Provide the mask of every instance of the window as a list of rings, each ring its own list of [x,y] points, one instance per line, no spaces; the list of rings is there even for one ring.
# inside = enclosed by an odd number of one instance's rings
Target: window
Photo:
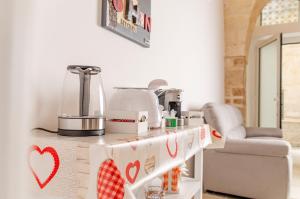
[[[300,5],[300,1],[298,0],[272,0],[266,5],[262,11],[261,16],[261,26],[275,25],[282,24],[291,23],[295,23],[299,22]]]

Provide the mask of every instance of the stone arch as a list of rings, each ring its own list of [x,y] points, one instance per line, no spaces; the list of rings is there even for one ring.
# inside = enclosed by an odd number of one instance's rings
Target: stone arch
[[[256,25],[257,19],[261,11],[264,7],[270,0],[224,0],[224,14],[225,48],[225,102],[229,104],[233,104],[239,108],[245,117],[246,115],[246,73],[247,59],[251,41],[252,35],[254,31]]]

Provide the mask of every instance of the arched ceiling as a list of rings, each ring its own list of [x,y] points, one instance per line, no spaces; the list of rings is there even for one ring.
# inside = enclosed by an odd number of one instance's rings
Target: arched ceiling
[[[238,56],[247,56],[249,48],[252,35],[256,24],[257,18],[263,8],[270,0],[224,0],[224,6],[225,40],[225,57]]]

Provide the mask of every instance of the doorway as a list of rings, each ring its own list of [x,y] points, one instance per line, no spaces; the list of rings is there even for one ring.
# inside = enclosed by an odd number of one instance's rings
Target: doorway
[[[258,61],[258,127],[269,127],[282,128],[285,136],[293,145],[300,145],[300,33],[286,33],[265,40],[257,45]]]
[[[281,35],[271,38],[259,43],[257,48],[258,56],[258,90],[259,88],[258,97],[258,127],[281,128],[281,99],[280,93],[281,89],[281,46],[282,40]]]
[[[282,116],[281,125],[287,139],[294,145],[300,146],[300,34],[290,34],[283,37],[282,52],[282,87],[281,91],[282,107]]]

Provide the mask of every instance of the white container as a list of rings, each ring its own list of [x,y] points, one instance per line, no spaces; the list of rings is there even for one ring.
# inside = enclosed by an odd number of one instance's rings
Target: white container
[[[204,113],[201,111],[182,111],[182,115],[184,118],[184,124],[190,126],[196,126],[203,125],[204,123]]]
[[[108,113],[107,118],[106,125],[106,129],[108,133],[118,133],[144,135],[146,135],[148,131],[148,112],[146,111],[112,111]]]

